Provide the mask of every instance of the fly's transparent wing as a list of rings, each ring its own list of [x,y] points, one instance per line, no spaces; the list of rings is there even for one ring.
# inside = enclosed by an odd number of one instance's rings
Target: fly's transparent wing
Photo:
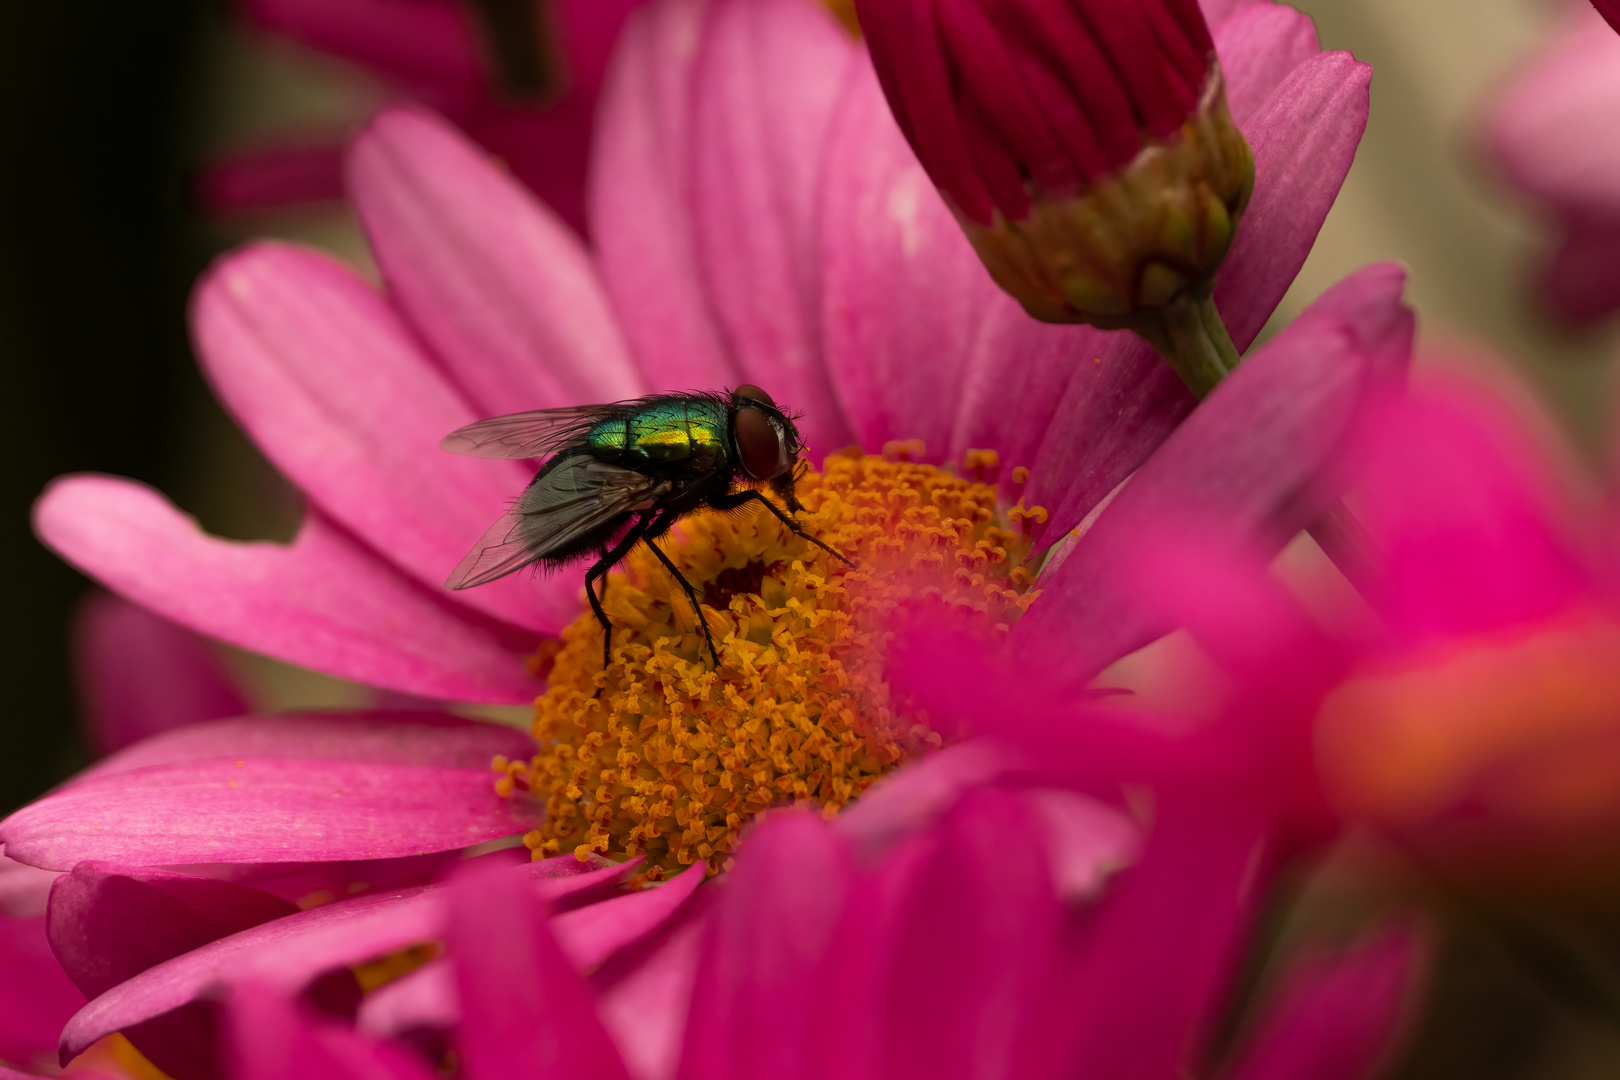
[[[451,573],[445,585],[451,589],[463,589],[491,582],[546,556],[567,550],[571,545],[622,514],[651,509],[671,488],[669,481],[660,481],[631,470],[603,463],[586,454],[576,454],[563,459],[535,480],[505,515],[493,525]]]
[[[595,424],[614,415],[620,409],[619,405],[588,405],[584,406],[529,411],[490,418],[467,425],[445,436],[440,443],[442,449],[464,455],[496,459],[520,459],[544,457],[572,443],[580,442]]]

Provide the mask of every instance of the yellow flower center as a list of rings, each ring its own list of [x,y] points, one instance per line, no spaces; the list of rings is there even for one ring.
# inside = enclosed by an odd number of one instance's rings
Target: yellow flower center
[[[940,745],[941,739],[884,681],[886,647],[898,627],[925,605],[952,612],[993,636],[1004,635],[1035,598],[1028,550],[1046,511],[1017,505],[1000,517],[993,485],[908,460],[919,447],[897,442],[880,457],[853,450],[834,455],[798,482],[802,527],[856,563],[852,569],[789,531],[770,513],[697,514],[682,521],[664,548],[701,596],[721,662],[714,668],[693,611],[676,583],[650,552],[638,547],[610,578],[604,606],[614,625],[612,659],[603,671],[601,626],[586,611],[537,659],[551,663],[548,690],[537,700],[532,731],[541,749],[529,762],[497,762],[499,791],[527,787],[546,802],[545,825],[524,837],[537,859],[572,849],[578,856],[647,857],[643,880],[655,880],[703,858],[713,872],[723,868],[741,827],[761,811],[782,804],[814,804],[831,817],[888,771]],[[994,452],[969,453],[969,472],[995,468]]]

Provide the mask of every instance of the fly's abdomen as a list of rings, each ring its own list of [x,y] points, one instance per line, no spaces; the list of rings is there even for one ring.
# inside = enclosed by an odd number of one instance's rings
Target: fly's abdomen
[[[593,428],[587,436],[588,445],[598,456],[630,466],[641,465],[685,464],[695,469],[711,469],[722,465],[726,458],[726,410],[718,403],[687,399],[652,402],[623,417],[616,417]]]

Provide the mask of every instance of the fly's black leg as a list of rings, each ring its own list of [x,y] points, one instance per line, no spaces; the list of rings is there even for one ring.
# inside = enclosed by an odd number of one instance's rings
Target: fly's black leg
[[[656,540],[667,531],[676,519],[676,515],[666,514],[653,523],[645,537],[648,546],[678,583],[692,605],[717,670],[720,665],[717,649],[702,609],[695,589],[657,544]]]
[[[584,583],[589,605],[603,628],[604,636],[604,671],[608,667],[611,655],[611,638],[612,626],[592,585],[593,579],[601,582],[601,593],[605,598],[606,575],[648,531],[649,523],[644,520],[638,520],[618,543],[587,570]]]
[[[736,493],[712,497],[708,501],[710,506],[718,510],[727,511],[737,509],[751,501],[757,500],[770,510],[786,527],[796,535],[821,548],[850,567],[855,567],[854,562],[819,539],[804,530],[793,518],[786,514],[759,491],[750,488]]]

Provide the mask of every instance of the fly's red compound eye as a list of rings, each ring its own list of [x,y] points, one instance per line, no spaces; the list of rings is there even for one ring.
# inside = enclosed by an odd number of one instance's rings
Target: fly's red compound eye
[[[774,400],[761,388],[751,384],[744,384],[737,387],[733,392],[734,399],[748,399],[760,402],[774,408]]]
[[[743,468],[751,478],[762,481],[771,479],[785,472],[791,466],[783,432],[778,421],[760,409],[744,405],[736,410],[733,421],[734,437]],[[739,388],[739,395],[744,390],[754,388]]]

